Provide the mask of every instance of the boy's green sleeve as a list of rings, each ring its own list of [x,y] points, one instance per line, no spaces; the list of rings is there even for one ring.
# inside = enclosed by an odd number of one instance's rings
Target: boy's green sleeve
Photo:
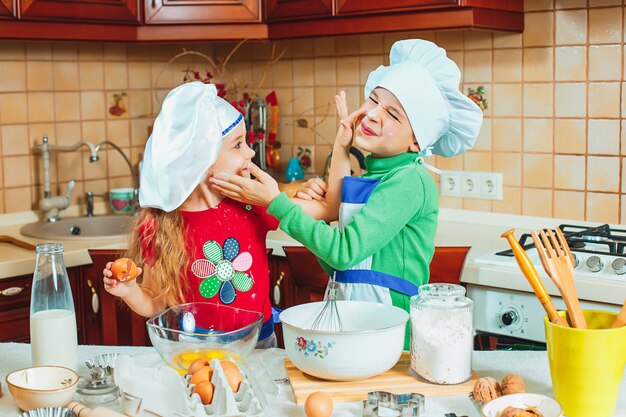
[[[317,221],[306,214],[283,193],[276,197],[268,207],[268,212],[279,220],[281,229],[304,245],[330,267],[339,270],[346,270],[375,253],[388,244],[415,215],[421,211],[424,204],[425,187],[422,176],[417,172],[417,168],[409,168],[396,171],[389,178],[385,178],[373,191],[368,201],[363,207],[342,230],[330,226],[322,221]]]

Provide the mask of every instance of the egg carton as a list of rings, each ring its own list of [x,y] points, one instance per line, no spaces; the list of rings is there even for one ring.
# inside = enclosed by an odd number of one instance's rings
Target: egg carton
[[[278,395],[278,388],[271,376],[260,367],[248,362],[239,367],[243,380],[237,393],[233,393],[218,359],[212,359],[210,364],[214,371],[211,381],[215,387],[212,404],[203,405],[198,394],[193,392],[194,385],[188,383],[190,377],[180,375],[174,370],[164,365],[156,367],[143,367],[138,365],[131,356],[121,355],[116,361],[115,381],[121,391],[141,400],[141,408],[154,414],[170,417],[236,417],[261,415],[270,401]]]

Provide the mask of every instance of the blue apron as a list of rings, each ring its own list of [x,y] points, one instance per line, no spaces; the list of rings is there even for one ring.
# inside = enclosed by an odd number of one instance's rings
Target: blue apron
[[[372,255],[348,270],[342,271],[334,270],[336,282],[340,283],[337,298],[341,299],[371,301],[380,302],[387,304],[392,304],[389,288],[410,297],[418,293],[418,286],[402,278],[381,272],[371,270]],[[339,211],[339,226],[341,230],[351,221],[353,216],[361,210],[380,181],[379,179],[346,176],[343,181],[341,205]]]

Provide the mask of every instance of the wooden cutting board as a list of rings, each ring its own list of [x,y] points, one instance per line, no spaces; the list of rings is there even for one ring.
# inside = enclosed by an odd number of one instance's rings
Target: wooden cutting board
[[[375,391],[383,391],[396,394],[413,393],[419,393],[426,396],[468,395],[472,390],[478,376],[475,372],[469,381],[461,384],[451,385],[441,385],[428,383],[417,379],[409,374],[409,352],[403,352],[397,364],[387,372],[364,380],[354,381],[330,381],[311,376],[300,371],[289,359],[285,359],[285,366],[297,404],[304,404],[306,399],[312,392],[319,391],[328,393],[335,401],[348,402],[366,400],[368,392]]]

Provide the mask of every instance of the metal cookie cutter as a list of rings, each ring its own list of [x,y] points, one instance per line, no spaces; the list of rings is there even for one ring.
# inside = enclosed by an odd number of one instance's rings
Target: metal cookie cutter
[[[381,417],[385,416],[412,417],[420,416],[425,410],[425,397],[421,394],[416,393],[404,394],[394,394],[382,391],[368,392],[368,399],[363,401],[363,417]]]

